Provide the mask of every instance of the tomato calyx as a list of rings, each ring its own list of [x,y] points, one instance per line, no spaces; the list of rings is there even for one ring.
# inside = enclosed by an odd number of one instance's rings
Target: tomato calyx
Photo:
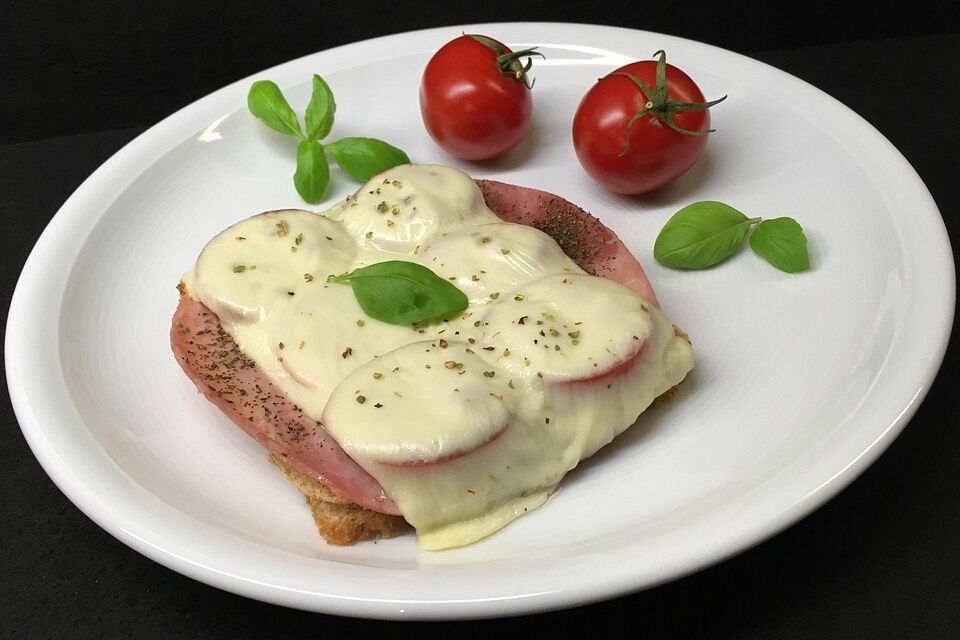
[[[532,89],[536,80],[530,81],[527,74],[533,66],[532,56],[546,57],[534,47],[514,52],[507,52],[499,43],[488,37],[476,34],[466,34],[478,42],[491,49],[497,54],[496,62],[498,69],[502,74],[513,77],[522,82],[528,89]],[[526,63],[521,63],[520,58],[526,58]]]
[[[673,114],[679,112],[705,110],[727,99],[726,95],[718,99],[702,103],[674,101],[669,99],[666,80],[666,55],[664,50],[659,50],[652,55],[657,58],[656,75],[656,86],[652,89],[634,74],[623,72],[613,72],[608,76],[623,76],[628,78],[637,85],[648,101],[642,109],[632,116],[627,125],[627,142],[619,156],[622,157],[629,151],[632,128],[636,121],[647,115],[652,115],[670,129],[680,134],[692,136],[703,136],[716,131],[712,129],[701,131],[693,131],[679,127],[673,120]]]

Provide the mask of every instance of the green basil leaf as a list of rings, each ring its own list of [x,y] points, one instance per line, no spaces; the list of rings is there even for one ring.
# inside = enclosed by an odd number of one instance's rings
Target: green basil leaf
[[[654,256],[657,261],[669,267],[691,269],[702,269],[721,262],[739,250],[752,224],[759,222],[759,218],[749,219],[742,213],[726,204],[712,201],[701,201],[684,207],[670,218],[657,237],[654,247]]]
[[[410,163],[410,159],[405,152],[383,141],[374,138],[356,137],[346,137],[327,145],[327,149],[333,156],[338,165],[351,177],[358,181],[364,182],[383,171],[396,166]]]
[[[328,135],[333,125],[336,106],[333,94],[327,83],[318,75],[314,73],[311,99],[305,112],[305,120],[307,135],[310,139],[321,140]]]
[[[262,80],[253,83],[248,93],[247,103],[249,111],[258,119],[270,128],[283,134],[303,137],[299,122],[295,113],[287,102],[278,86],[274,82],[267,80]]]
[[[754,231],[750,239],[750,245],[754,252],[779,270],[789,273],[795,273],[809,270],[810,266],[807,248],[807,241],[801,226],[794,219],[787,217],[764,220]]]
[[[468,297],[449,281],[438,276],[428,268],[416,263],[395,260],[377,263],[357,269],[350,273],[328,278],[328,282],[350,282],[355,296],[363,311],[370,317],[392,324],[409,324],[456,314],[468,307]]]
[[[305,202],[316,204],[322,200],[329,182],[329,168],[323,145],[315,140],[305,139],[299,143],[297,150],[297,168],[294,177],[295,188]]]

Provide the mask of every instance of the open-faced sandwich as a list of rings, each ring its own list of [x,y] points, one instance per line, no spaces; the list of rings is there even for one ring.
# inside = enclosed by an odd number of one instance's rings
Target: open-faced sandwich
[[[642,268],[612,231],[574,204],[544,192],[470,177],[443,166],[401,165],[375,177],[352,196],[321,214],[300,210],[270,211],[239,222],[211,240],[180,284],[181,297],[170,334],[176,359],[201,392],[270,452],[270,458],[306,496],[322,537],[335,545],[397,535],[413,525],[422,549],[435,550],[465,545],[485,537],[544,503],[568,471],[624,431],[656,398],[682,381],[693,365],[692,346],[662,313]],[[363,310],[379,300],[395,305],[405,289],[386,280],[361,307],[357,282],[333,277],[386,261],[408,261],[423,266],[464,293],[469,306],[459,312],[415,323],[397,324],[376,319]],[[424,306],[430,301],[413,299],[407,304]]]

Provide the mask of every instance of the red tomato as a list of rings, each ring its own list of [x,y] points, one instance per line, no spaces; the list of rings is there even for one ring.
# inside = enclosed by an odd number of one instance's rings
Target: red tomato
[[[660,50],[658,60],[634,62],[618,69],[595,83],[581,101],[573,121],[573,142],[578,159],[589,175],[606,188],[617,193],[632,194],[645,193],[661,187],[680,176],[694,165],[705,147],[710,130],[710,115],[707,108],[726,98],[706,103],[703,94],[691,78],[679,69],[665,62],[665,54]],[[649,91],[643,90],[633,78],[642,82]]]
[[[531,64],[521,65],[519,58],[540,54],[531,49],[513,52],[503,44],[484,36],[463,35],[444,45],[430,60],[424,72],[420,89],[420,105],[424,123],[433,140],[450,155],[467,160],[480,160],[494,158],[510,150],[520,142],[529,128],[532,109],[531,93],[525,75]]]

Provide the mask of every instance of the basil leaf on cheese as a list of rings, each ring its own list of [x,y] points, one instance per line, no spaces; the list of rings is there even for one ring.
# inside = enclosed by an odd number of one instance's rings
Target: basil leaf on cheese
[[[428,268],[416,263],[397,260],[392,260],[373,264],[340,276],[329,276],[328,283],[349,282],[360,306],[368,316],[392,324],[409,324],[456,314],[468,307],[468,297],[450,282],[438,276]]]

